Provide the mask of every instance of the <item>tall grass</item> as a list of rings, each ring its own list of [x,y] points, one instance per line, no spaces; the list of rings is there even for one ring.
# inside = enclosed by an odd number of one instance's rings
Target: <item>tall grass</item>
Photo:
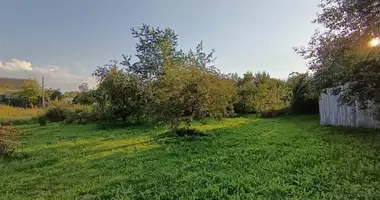
[[[44,113],[45,111],[44,109],[40,108],[30,108],[24,109],[26,108],[15,107],[4,105],[0,105],[0,121],[11,120],[24,120],[31,119],[34,117],[36,117]]]

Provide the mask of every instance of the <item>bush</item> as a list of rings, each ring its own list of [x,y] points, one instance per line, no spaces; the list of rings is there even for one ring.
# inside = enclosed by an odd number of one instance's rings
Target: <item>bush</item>
[[[74,122],[83,123],[86,121],[90,120],[90,116],[93,116],[92,111],[92,107],[90,106],[84,106],[72,104],[68,103],[70,102],[62,101],[53,101],[49,103],[47,110],[44,116],[48,121],[53,122],[58,122],[62,121],[66,123],[72,123]]]
[[[22,132],[21,130],[14,129],[10,126],[0,126],[0,157],[7,157],[9,156],[18,148],[19,144],[19,135],[23,133]]]
[[[180,128],[175,131],[175,134],[178,136],[201,136],[205,135],[204,133],[195,129],[189,128]]]
[[[221,75],[202,68],[200,69],[195,66],[188,66],[184,64],[182,65],[169,65],[164,68],[165,75],[160,76],[158,79],[154,89],[154,97],[155,101],[153,102],[152,109],[155,121],[166,123],[170,125],[170,129],[176,129],[181,122],[185,122],[189,128],[190,127],[192,120],[199,120],[206,117],[211,117],[219,119],[230,115],[233,110],[233,105],[236,99],[236,89],[233,81]]]
[[[45,114],[46,119],[47,119],[52,122],[56,122],[65,120],[66,119],[68,114],[70,111],[70,104],[66,102],[62,101],[60,102],[56,101],[52,101],[54,102],[49,103],[47,110]]]
[[[47,124],[47,120],[45,116],[43,115],[44,116],[40,116],[37,118],[38,124],[39,122],[40,126],[45,126]]]
[[[67,117],[63,122],[66,124],[74,123],[77,124],[86,124],[89,122],[93,122],[97,119],[91,107],[83,107],[82,109],[78,109],[73,112],[70,112],[67,116]]]
[[[290,107],[292,114],[318,114],[319,112],[319,103],[318,92],[317,92],[312,84],[312,76],[306,73],[303,74],[295,73],[290,76],[288,80],[288,84],[291,90],[292,94],[291,103],[290,102]]]

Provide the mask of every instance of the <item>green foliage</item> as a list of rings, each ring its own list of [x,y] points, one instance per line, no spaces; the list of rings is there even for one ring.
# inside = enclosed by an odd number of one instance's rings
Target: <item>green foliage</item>
[[[88,92],[89,90],[88,84],[86,83],[82,83],[82,84],[78,86],[79,92],[84,93]]]
[[[49,101],[62,100],[63,96],[62,91],[61,93],[59,89],[55,89],[52,88],[45,90],[45,100]]]
[[[368,45],[371,40],[380,35],[380,12],[378,12],[379,5],[379,1],[345,0],[323,0],[319,7],[323,10],[317,17],[314,22],[324,26],[324,32],[317,31],[312,37],[307,47],[296,48],[296,51],[306,58],[309,62],[310,69],[314,72],[314,85],[319,91],[323,91],[327,88],[333,88],[333,94],[341,94],[340,99],[343,103],[353,104],[356,99],[363,108],[367,107],[368,99],[380,104],[380,94],[379,90],[380,82],[380,67],[380,47],[371,47]]]
[[[98,119],[95,112],[94,113],[93,107],[89,106],[84,106],[77,108],[73,109],[68,112],[66,118],[62,121],[66,124],[72,124],[70,123],[79,124],[86,124],[90,122],[94,122],[98,121]]]
[[[162,29],[158,27],[156,28],[144,24],[140,27],[131,29],[133,38],[137,39],[139,41],[136,45],[136,52],[135,56],[137,57],[138,61],[132,64],[130,62],[131,57],[123,56],[124,60],[121,64],[126,67],[128,71],[145,79],[153,79],[162,74],[163,66],[167,59],[173,59],[177,58],[177,53],[178,53],[176,49],[178,45],[178,35],[172,29],[168,28]]]
[[[312,84],[312,77],[307,73],[301,74],[303,73],[292,73],[288,79],[287,84],[291,91],[291,96],[290,109],[293,114],[318,114],[319,110],[319,101],[318,94],[314,88]]]
[[[46,119],[47,119],[51,122],[57,122],[62,121],[66,119],[70,108],[70,104],[68,102],[62,101],[53,101],[48,104],[46,113],[45,114]]]
[[[218,119],[231,115],[236,111],[240,113],[258,112],[264,115],[272,115],[276,116],[282,112],[287,112],[293,88],[289,88],[285,81],[271,78],[265,71],[254,74],[247,72],[242,79],[236,74],[223,75],[213,64],[214,58],[214,50],[208,53],[204,52],[203,43],[198,44],[195,50],[191,50],[187,53],[177,49],[178,45],[178,37],[172,29],[167,29],[154,28],[144,24],[142,27],[132,29],[132,36],[138,39],[136,46],[136,62],[131,64],[131,57],[123,56],[124,60],[120,63],[114,60],[102,67],[97,67],[92,75],[98,79],[98,89],[89,91],[86,84],[81,85],[81,92],[72,101],[77,104],[94,104],[94,114],[100,123],[107,122],[120,123],[153,120],[157,122],[169,124],[172,130],[176,130],[182,121],[190,126],[192,120],[208,117],[214,117]]]
[[[81,92],[77,91],[68,91],[64,93],[63,94],[63,98],[74,98],[76,96]]]
[[[179,128],[181,129],[177,129],[175,133],[176,135],[181,137],[186,136],[202,136],[207,135],[202,132],[196,129],[188,128]]]
[[[102,78],[102,79],[97,90],[96,101],[96,105],[95,103],[96,110],[101,117],[101,119],[105,119],[111,121],[118,121],[133,120],[138,121],[145,116],[148,108],[148,103],[151,97],[151,90],[148,83],[144,83],[140,78],[133,74],[127,72],[114,65],[109,68],[106,76]]]
[[[259,113],[263,115],[270,115],[277,116],[280,114],[290,113],[286,109],[288,106],[291,97],[290,90],[287,86],[284,81],[272,78],[271,78],[269,74],[265,72],[259,72],[254,74],[248,71],[237,82],[238,98],[238,102],[234,106],[235,111],[242,114],[247,113]]]
[[[218,71],[214,66],[210,65],[214,60],[213,54],[214,50],[209,53],[204,53],[202,42],[197,46],[195,51],[190,50],[187,54],[177,48],[177,41],[178,37],[172,29],[167,29],[154,28],[144,24],[142,27],[132,29],[132,36],[138,39],[136,46],[136,54],[137,59],[136,63],[131,63],[131,57],[123,56],[124,60],[120,63],[113,61],[101,67],[97,67],[93,74],[99,82],[99,86],[96,91],[95,110],[100,121],[105,120],[117,122],[147,120],[153,119],[159,122],[170,124],[175,129],[181,121],[191,122],[194,118],[198,119],[207,116],[212,116],[218,118],[229,115],[233,110],[231,106],[235,100],[236,92],[233,82]]]
[[[243,78],[237,80],[238,99],[239,101],[235,104],[235,108],[234,108],[237,113],[252,113],[256,111],[254,107],[255,98],[255,94],[257,91],[257,86],[254,81],[255,77],[254,76],[251,72],[248,72],[243,75]]]
[[[94,114],[92,113],[93,111],[91,106],[86,106],[74,105],[65,101],[56,101],[58,100],[50,102],[47,106],[46,113],[42,116],[45,118],[49,121],[52,122],[59,122],[64,121],[67,123],[73,123],[71,122],[81,123],[85,121],[95,121],[92,117]],[[90,116],[86,113],[91,113],[91,118]]]
[[[191,126],[209,135],[205,137],[184,137],[156,138],[167,131],[165,127],[155,127],[146,125],[96,131],[96,125],[90,124],[81,126],[49,124],[44,127],[33,125],[19,127],[25,130],[25,135],[22,139],[23,145],[16,151],[28,156],[21,158],[0,161],[0,189],[1,199],[85,199],[90,197],[94,199],[343,199],[377,199],[380,195],[380,186],[378,178],[380,174],[379,150],[380,146],[380,136],[377,131],[362,129],[318,126],[318,116],[296,116],[271,119],[253,118],[230,118],[201,125]]]
[[[235,111],[239,113],[252,113],[256,112],[265,115],[271,115],[276,116],[280,114],[284,108],[288,107],[289,101],[291,94],[289,94],[289,89],[284,81],[272,78],[271,79],[269,74],[265,72],[259,72],[255,74],[248,72],[244,74],[243,78],[239,79],[237,83],[238,93],[238,101],[235,105]]]
[[[47,124],[47,119],[45,115],[40,115],[42,116],[37,117],[37,120],[41,127],[42,126],[46,126]]]
[[[96,100],[96,90],[90,90],[86,92],[83,92],[79,93],[73,98],[72,103],[76,104],[85,105],[89,105],[93,104]]]
[[[285,81],[280,80],[266,77],[265,77],[260,80],[260,82],[257,87],[257,92],[255,96],[255,100],[254,105],[257,112],[265,116],[275,116],[279,115],[281,110],[287,107],[289,104],[287,89]]]
[[[41,93],[41,89],[37,81],[33,79],[26,79],[21,87],[21,91],[16,94],[22,99],[26,101],[29,106],[33,106],[36,105],[39,99]]]
[[[154,88],[154,108],[156,120],[169,124],[174,131],[179,125],[181,121],[187,122],[188,127],[193,119],[201,119],[208,116],[214,117],[219,119],[223,117],[228,116],[233,112],[233,105],[235,101],[236,93],[236,89],[233,81],[225,77],[200,69],[195,66],[167,65],[164,69],[164,75],[159,77]]]

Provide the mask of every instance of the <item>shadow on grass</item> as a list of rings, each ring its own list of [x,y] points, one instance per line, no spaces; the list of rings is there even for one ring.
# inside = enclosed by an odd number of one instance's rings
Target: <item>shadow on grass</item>
[[[342,136],[347,139],[351,139],[360,140],[366,143],[372,143],[376,140],[380,145],[380,130],[376,129],[357,127],[333,126],[329,125],[325,126],[320,125],[319,120],[319,115],[300,115],[298,116],[280,117],[276,119],[280,122],[285,122],[291,124],[295,127],[298,127],[305,130],[305,131],[313,133],[321,137],[324,137],[324,140],[327,141],[334,138],[334,137],[338,139]]]
[[[174,133],[169,131],[153,136],[153,140],[161,145],[167,145],[171,143],[179,143],[189,141],[194,141],[198,140],[203,139],[206,137],[211,138],[211,133],[207,133],[194,129],[185,129],[183,128]]]
[[[0,119],[0,125],[10,125],[8,124],[17,125],[28,125],[37,124],[38,122],[37,117],[25,117],[27,118],[11,119]]]
[[[380,131],[378,130],[366,128],[349,127],[335,126],[323,126],[321,129],[325,131],[325,136],[328,137],[339,137],[343,136],[346,138],[351,138],[352,140],[361,141],[364,143],[371,144],[375,149],[380,150]]]
[[[109,130],[126,129],[124,128],[133,129],[140,129],[142,128],[147,129],[152,128],[157,126],[157,125],[147,122],[124,122],[120,123],[92,123],[96,125],[96,129],[99,130]]]

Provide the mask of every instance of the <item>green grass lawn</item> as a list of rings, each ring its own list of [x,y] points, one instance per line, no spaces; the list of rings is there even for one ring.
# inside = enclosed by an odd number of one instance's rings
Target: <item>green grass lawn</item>
[[[34,125],[18,126],[26,131],[22,139],[22,147],[13,159],[0,160],[0,199],[178,199],[380,199],[380,134],[370,130],[333,127],[322,127],[318,125],[318,116],[300,116],[271,119],[263,119],[250,117],[227,119],[221,122],[211,122],[205,125],[197,124],[193,127],[208,133],[207,136],[174,138],[161,136],[165,131],[164,127],[138,126],[97,131],[95,125],[68,125],[50,124],[45,127]]]

